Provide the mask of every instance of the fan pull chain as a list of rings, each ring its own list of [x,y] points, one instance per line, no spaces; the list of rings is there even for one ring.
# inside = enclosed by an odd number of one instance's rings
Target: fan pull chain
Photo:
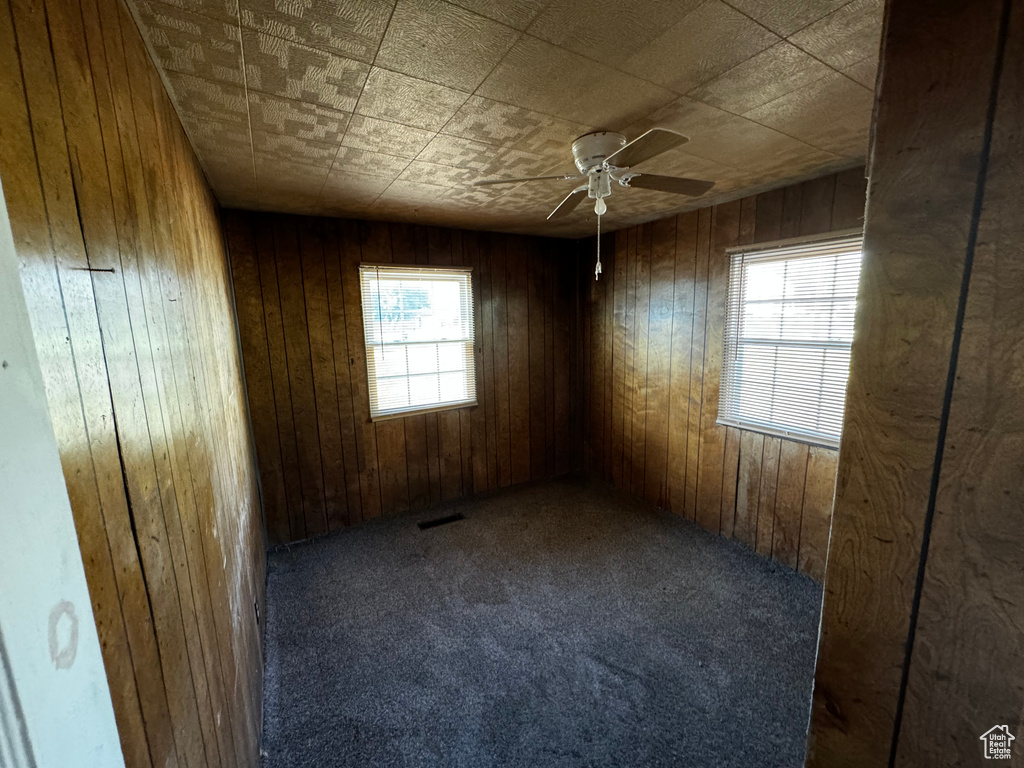
[[[601,243],[600,239],[601,229],[601,217],[599,214],[597,217],[597,260],[595,270],[595,281],[599,281],[599,277],[602,271],[602,268],[600,254],[600,247]]]

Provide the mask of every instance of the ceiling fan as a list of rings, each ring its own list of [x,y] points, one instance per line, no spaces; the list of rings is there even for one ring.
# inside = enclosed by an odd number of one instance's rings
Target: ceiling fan
[[[698,197],[711,189],[716,182],[636,172],[632,167],[689,141],[687,136],[666,129],[652,128],[628,144],[623,134],[612,132],[595,132],[578,137],[571,146],[578,175],[559,175],[506,179],[487,179],[474,181],[474,186],[519,183],[530,181],[559,179],[585,182],[572,190],[547,217],[548,220],[568,216],[582,201],[586,190],[588,198],[594,199],[598,234],[595,279],[601,274],[600,247],[601,216],[607,211],[606,197],[611,195],[613,181],[626,188],[640,188]]]
[[[587,197],[595,200],[595,213],[599,216],[606,212],[607,206],[604,199],[612,193],[612,181],[623,187],[641,188],[698,197],[712,188],[715,182],[637,172],[631,168],[689,141],[687,137],[668,129],[652,128],[628,144],[623,135],[615,132],[595,132],[577,138],[571,146],[578,175],[559,175],[506,179],[487,179],[474,181],[474,186],[517,183],[543,180],[560,179],[585,182],[575,188],[548,216],[548,220],[568,216],[584,199],[582,192],[587,191]]]

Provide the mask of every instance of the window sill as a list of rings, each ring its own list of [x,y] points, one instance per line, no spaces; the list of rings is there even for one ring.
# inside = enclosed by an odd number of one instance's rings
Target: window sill
[[[773,427],[750,422],[728,419],[716,419],[716,425],[731,427],[745,431],[783,439],[789,441],[832,450],[839,450],[839,441]]]
[[[475,400],[472,400],[412,410],[381,414],[370,417],[369,421],[373,423],[398,419],[434,413],[438,413],[447,411],[465,409],[476,407],[479,403]]]

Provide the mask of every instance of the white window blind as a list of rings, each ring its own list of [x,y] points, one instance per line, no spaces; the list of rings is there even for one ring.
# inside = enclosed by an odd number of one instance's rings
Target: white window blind
[[[862,236],[858,234],[823,241],[786,244],[731,254],[729,287],[718,423],[833,447],[838,446],[842,423],[861,260]]]
[[[362,265],[360,275],[371,419],[476,404],[472,286],[470,268],[397,267]]]

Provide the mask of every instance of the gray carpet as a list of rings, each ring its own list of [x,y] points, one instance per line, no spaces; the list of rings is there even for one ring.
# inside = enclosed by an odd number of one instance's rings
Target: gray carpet
[[[322,539],[273,552],[269,558],[264,751],[266,768],[366,766],[550,767],[589,766],[772,766],[802,766],[821,590],[815,583],[680,519],[632,501],[600,484],[564,479],[438,509],[373,522]],[[467,519],[421,532],[416,522],[460,511]]]

